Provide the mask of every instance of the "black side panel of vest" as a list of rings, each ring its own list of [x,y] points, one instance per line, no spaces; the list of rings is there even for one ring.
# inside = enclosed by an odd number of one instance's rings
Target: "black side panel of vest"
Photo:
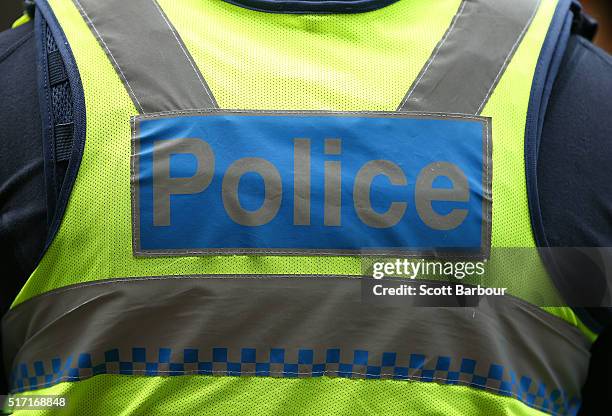
[[[545,232],[541,214],[537,180],[537,160],[544,120],[554,81],[556,80],[571,32],[576,20],[580,15],[580,9],[569,0],[561,0],[558,5],[548,34],[543,46],[536,69],[528,108],[525,138],[525,159],[527,188],[532,227],[537,246],[546,248],[540,252],[543,261],[559,292],[582,321],[591,330],[598,333],[602,330],[602,324],[589,312],[588,307],[603,306],[607,301],[601,299],[602,294],[607,293],[608,289],[603,266],[596,260],[600,255],[596,247],[583,252],[575,247],[547,249],[550,245]],[[590,278],[585,280],[580,277],[585,274]],[[587,272],[587,265],[591,267]]]
[[[42,257],[58,230],[78,171],[84,147],[86,124],[84,94],[77,66],[64,34],[46,2],[38,0],[35,16],[35,31],[37,44],[40,106],[42,119],[43,147],[48,214],[49,231]]]
[[[65,174],[72,146],[74,128],[71,90],[64,64],[56,43],[46,22],[41,18],[36,18],[37,49],[39,61],[39,80],[44,137],[43,142],[43,150],[45,165],[45,178],[47,194],[47,218],[48,224],[52,221],[56,206],[57,200]]]

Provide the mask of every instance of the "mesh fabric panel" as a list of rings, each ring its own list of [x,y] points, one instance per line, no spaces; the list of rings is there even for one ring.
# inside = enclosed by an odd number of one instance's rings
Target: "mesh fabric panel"
[[[57,45],[49,27],[45,24],[46,29],[45,31],[46,41],[46,45],[47,53],[49,53],[57,50]]]
[[[447,28],[459,5],[459,0],[435,2],[402,1],[377,11],[354,15],[279,15],[251,11],[219,1],[204,2],[185,0],[179,3],[162,0],[161,4],[186,44],[222,107],[279,109],[392,110],[397,106]],[[115,71],[73,4],[52,0],[51,4],[65,30],[78,64],[84,87],[88,118],[86,144],[79,174],[61,227],[48,252],[22,290],[14,304],[52,289],[76,283],[112,277],[196,274],[361,274],[359,258],[345,257],[252,256],[221,256],[162,258],[134,258],[131,253],[130,152],[129,118],[137,113]],[[530,85],[540,48],[556,4],[554,0],[544,0],[536,17],[485,109],[484,115],[493,117],[493,230],[492,243],[494,247],[534,247],[525,189],[523,139]],[[514,262],[497,266],[503,275],[510,294],[529,300],[530,292],[556,299],[557,293],[538,259],[520,267]],[[575,322],[572,312],[553,313],[571,322]]]
[[[246,9],[221,1],[183,0],[179,2],[168,0],[158,1],[184,41],[222,108],[250,109],[367,110],[394,111],[450,24],[460,4],[460,0],[416,1],[401,1],[375,11],[349,15],[300,15],[263,13]]]
[[[65,123],[73,121],[72,112],[72,99],[70,89],[68,82],[64,82],[52,87],[52,99],[53,115],[55,124]]]
[[[62,411],[24,411],[13,413],[17,415],[71,415],[92,416],[101,414],[118,415],[224,415],[303,415],[316,416],[339,415],[381,415],[508,416],[536,416],[546,414],[509,397],[505,397],[461,386],[444,386],[434,383],[386,380],[354,380],[334,378],[289,379],[203,376],[151,377],[108,375],[101,375],[76,383],[62,383],[52,387],[36,391],[35,394],[57,394],[69,397],[69,407]]]

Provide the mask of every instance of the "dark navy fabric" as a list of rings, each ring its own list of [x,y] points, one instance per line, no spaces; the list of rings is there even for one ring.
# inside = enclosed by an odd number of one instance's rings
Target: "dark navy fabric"
[[[548,237],[543,225],[538,188],[538,154],[546,113],[554,85],[565,53],[572,29],[580,19],[574,18],[577,14],[582,16],[580,6],[567,0],[560,0],[541,51],[533,79],[525,132],[525,162],[527,193],[533,233],[537,247],[550,247]],[[599,305],[602,301],[602,293],[607,293],[605,265],[598,254],[592,250],[586,256],[583,249],[542,250],[541,257],[552,277],[556,287],[569,305]],[[574,306],[574,311],[589,328],[596,332],[601,332],[602,325],[587,308]],[[589,279],[581,279],[588,269]]]
[[[38,91],[41,116],[43,121],[42,130],[43,154],[46,184],[49,229],[46,240],[45,251],[59,228],[78,170],[84,148],[86,121],[86,113],[83,90],[77,66],[65,36],[55,16],[46,2],[40,2],[35,17],[35,35],[37,46],[38,70]],[[63,63],[63,71],[58,71],[55,67],[58,61]],[[44,255],[44,250],[39,255]]]
[[[550,246],[612,246],[612,58],[584,39],[574,35],[570,39],[551,94],[542,129],[537,160],[537,182],[543,229]],[[0,34],[0,259],[2,266],[2,289],[0,293],[0,314],[5,312],[16,294],[34,268],[43,249],[48,231],[40,113],[37,84],[37,61],[32,23]],[[612,327],[608,326],[592,350],[593,355],[589,377],[585,387],[582,414],[599,414],[600,409],[612,409],[612,353]],[[603,324],[609,321],[608,312],[601,310],[591,310],[592,316]],[[6,380],[1,376],[0,393],[7,390]],[[590,275],[586,274],[581,279],[588,279]]]
[[[573,36],[570,41],[548,105],[539,147],[538,168],[538,183],[543,223],[550,246],[612,246],[612,58],[583,38]]]
[[[550,97],[540,140],[537,169],[538,192],[544,233],[550,246],[567,247],[612,247],[612,57],[581,37],[573,36],[570,40]],[[612,382],[609,376],[612,371],[612,329],[609,310],[591,308],[589,315],[606,328],[592,349],[592,358],[587,383],[584,388],[581,415],[599,415],[602,409],[612,409]],[[574,276],[568,274],[566,280],[581,281],[598,278],[598,273],[584,273],[588,266],[574,268]],[[597,282],[589,281],[586,286],[596,286]]]
[[[271,0],[223,0],[229,3],[258,11],[274,13],[281,13],[285,14],[290,13],[298,14],[309,13],[317,14],[338,13],[361,13],[378,9],[384,7],[397,1],[398,0]]]
[[[34,268],[45,243],[47,228],[47,217],[45,184],[42,149],[42,135],[41,118],[38,102],[37,73],[37,61],[33,27],[32,23],[0,34],[0,262],[1,268],[0,313],[4,314],[18,291]],[[5,377],[0,377],[0,394],[7,392]],[[3,360],[0,360],[0,374],[5,374],[2,366]]]

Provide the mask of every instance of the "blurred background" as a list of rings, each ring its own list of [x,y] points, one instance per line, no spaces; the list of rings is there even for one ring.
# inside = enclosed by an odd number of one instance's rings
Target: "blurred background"
[[[595,43],[608,52],[612,54],[612,0],[582,0],[581,3],[586,11],[599,22],[599,29],[595,39]],[[22,13],[22,4],[23,0],[0,0],[0,31],[8,29],[12,24]],[[503,0],[506,1],[514,1],[512,0]]]
[[[596,44],[609,53],[612,53],[612,0],[583,0],[581,3],[588,14],[595,18],[599,23],[599,28],[595,40]]]

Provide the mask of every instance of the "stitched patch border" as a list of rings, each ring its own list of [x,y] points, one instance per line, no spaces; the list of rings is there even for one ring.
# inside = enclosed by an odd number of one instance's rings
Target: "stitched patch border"
[[[174,111],[140,115],[131,118],[132,137],[131,164],[132,242],[134,255],[142,257],[173,256],[234,255],[293,255],[316,256],[386,256],[461,259],[489,258],[491,239],[492,176],[492,157],[491,118],[471,115],[412,112],[371,112],[297,111],[231,110],[205,109],[201,110]],[[476,249],[446,248],[442,247],[430,249],[403,247],[345,249],[341,248],[277,248],[271,247],[189,248],[142,248],[140,177],[141,123],[148,120],[160,120],[181,117],[225,116],[266,116],[325,117],[396,118],[439,120],[467,120],[479,122],[482,126],[482,190],[482,216],[480,242],[480,247]]]

